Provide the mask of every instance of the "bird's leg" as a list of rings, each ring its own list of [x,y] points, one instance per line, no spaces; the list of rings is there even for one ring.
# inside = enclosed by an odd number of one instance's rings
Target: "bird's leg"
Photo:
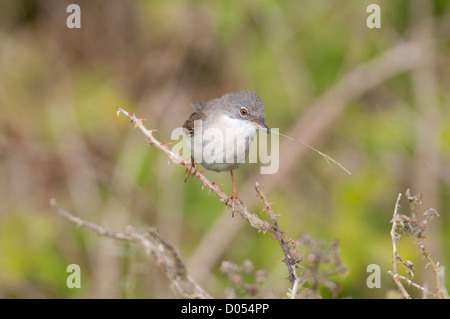
[[[193,174],[195,173],[197,168],[196,167],[196,162],[195,164],[194,159],[192,155],[191,158],[191,162],[189,168],[187,168],[187,170],[185,178],[185,183],[189,177],[191,173]]]
[[[234,179],[233,170],[230,170],[231,177],[232,181],[232,188],[233,186],[232,194],[226,199],[225,203],[231,207],[232,213],[232,217],[234,217],[235,209],[235,202],[238,201],[242,204],[242,201],[238,198],[237,193],[236,186],[235,188],[235,183]],[[231,200],[231,204],[230,202]]]

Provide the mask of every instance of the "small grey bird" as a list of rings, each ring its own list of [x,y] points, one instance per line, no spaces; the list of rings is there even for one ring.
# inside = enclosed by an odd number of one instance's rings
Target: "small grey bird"
[[[192,103],[196,111],[186,120],[183,126],[186,131],[188,141],[187,145],[191,153],[191,167],[187,170],[185,182],[196,167],[196,163],[201,163],[206,169],[218,172],[225,171],[230,171],[232,181],[233,191],[226,203],[232,202],[232,207],[234,211],[234,201],[238,200],[234,179],[233,171],[243,164],[249,153],[250,145],[257,130],[262,129],[270,134],[270,130],[264,121],[265,117],[265,110],[260,98],[255,92],[228,93],[220,98],[211,100],[205,103]]]

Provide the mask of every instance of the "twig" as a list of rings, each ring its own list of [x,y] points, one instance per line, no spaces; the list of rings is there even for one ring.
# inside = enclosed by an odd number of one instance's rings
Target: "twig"
[[[67,212],[60,208],[57,204],[55,199],[51,199],[50,202],[51,207],[60,215],[62,216],[79,227],[85,228],[93,232],[98,234],[99,236],[112,238],[124,241],[133,242],[133,239],[129,236],[122,233],[119,233],[107,230],[99,225],[86,221]]]
[[[439,295],[431,292],[427,288],[420,285],[416,283],[410,279],[404,276],[397,273],[395,276],[398,279],[400,279],[404,281],[409,285],[407,286],[412,286],[421,291],[422,291],[424,298],[425,298],[429,295],[431,295],[436,298],[439,298]],[[392,271],[388,271],[388,273],[392,276],[394,276],[394,273]],[[411,299],[411,297],[407,298],[410,299]]]
[[[296,296],[299,283],[301,280],[301,278],[296,278],[290,292],[290,299],[295,299]]]
[[[301,261],[301,256],[299,252],[294,250],[294,248],[290,249],[288,242],[285,240],[283,232],[280,229],[276,220],[275,215],[271,207],[271,204],[268,200],[262,189],[257,182],[255,188],[264,206],[264,210],[265,210],[269,217],[271,231],[274,235],[273,237],[277,240],[283,252],[285,257],[282,261],[286,264],[289,274],[289,279],[292,284],[295,285],[297,279],[298,279],[296,271],[297,267],[297,262]]]
[[[392,220],[392,228],[390,234],[392,240],[393,250],[393,271],[389,272],[392,278],[399,288],[404,297],[411,300],[411,297],[406,290],[400,281],[400,279],[397,268],[398,262],[397,246],[400,236],[396,233],[398,212],[400,207],[399,202],[403,194],[399,193],[395,205],[394,212]]]
[[[125,233],[121,233],[108,230],[96,224],[86,221],[67,212],[59,207],[54,199],[51,199],[50,204],[55,211],[64,218],[80,227],[85,228],[103,237],[107,237],[123,241],[141,244],[147,255],[153,255],[156,259],[158,264],[161,265],[170,281],[175,294],[181,298],[190,298],[211,299],[212,297],[192,279],[188,275],[184,264],[176,251],[170,243],[157,233],[156,229],[149,229],[148,236],[136,232],[132,226],[126,226]]]
[[[400,281],[401,280],[405,281],[410,286],[412,286],[421,291],[424,298],[430,296],[434,298],[449,298],[448,293],[444,284],[444,269],[439,264],[439,262],[435,262],[428,251],[424,242],[426,229],[430,222],[434,217],[439,215],[435,209],[431,208],[424,212],[425,220],[419,223],[416,217],[416,209],[421,205],[422,197],[417,195],[411,197],[409,189],[404,193],[410,204],[411,217],[399,214],[399,203],[401,196],[401,192],[398,196],[395,207],[392,222],[392,228],[390,233],[393,245],[393,271],[388,272],[391,276],[405,298],[411,298]],[[407,230],[412,235],[417,238],[416,242],[418,247],[421,251],[423,256],[428,262],[425,268],[431,266],[436,282],[436,292],[431,292],[425,284],[422,286],[405,277],[398,274],[398,263],[405,265],[407,273],[414,276],[414,268],[412,262],[408,261],[403,261],[400,257],[397,251],[397,245],[400,239],[402,233]]]

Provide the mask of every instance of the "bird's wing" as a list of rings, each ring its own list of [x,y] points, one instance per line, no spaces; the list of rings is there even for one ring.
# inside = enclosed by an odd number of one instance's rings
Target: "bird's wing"
[[[192,113],[188,120],[186,120],[182,127],[188,130],[190,135],[192,136],[194,133],[194,129],[195,121],[198,120],[203,120],[203,118],[202,114],[198,112],[193,112],[195,113]]]

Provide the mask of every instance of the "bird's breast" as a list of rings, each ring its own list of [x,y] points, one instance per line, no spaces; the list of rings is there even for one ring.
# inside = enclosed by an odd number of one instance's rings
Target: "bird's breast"
[[[223,116],[214,122],[204,120],[196,124],[194,130],[194,134],[188,143],[192,155],[197,163],[201,163],[206,169],[218,171],[228,170],[237,168],[246,160],[253,137],[257,130],[254,124],[246,120],[234,119],[227,116]]]

